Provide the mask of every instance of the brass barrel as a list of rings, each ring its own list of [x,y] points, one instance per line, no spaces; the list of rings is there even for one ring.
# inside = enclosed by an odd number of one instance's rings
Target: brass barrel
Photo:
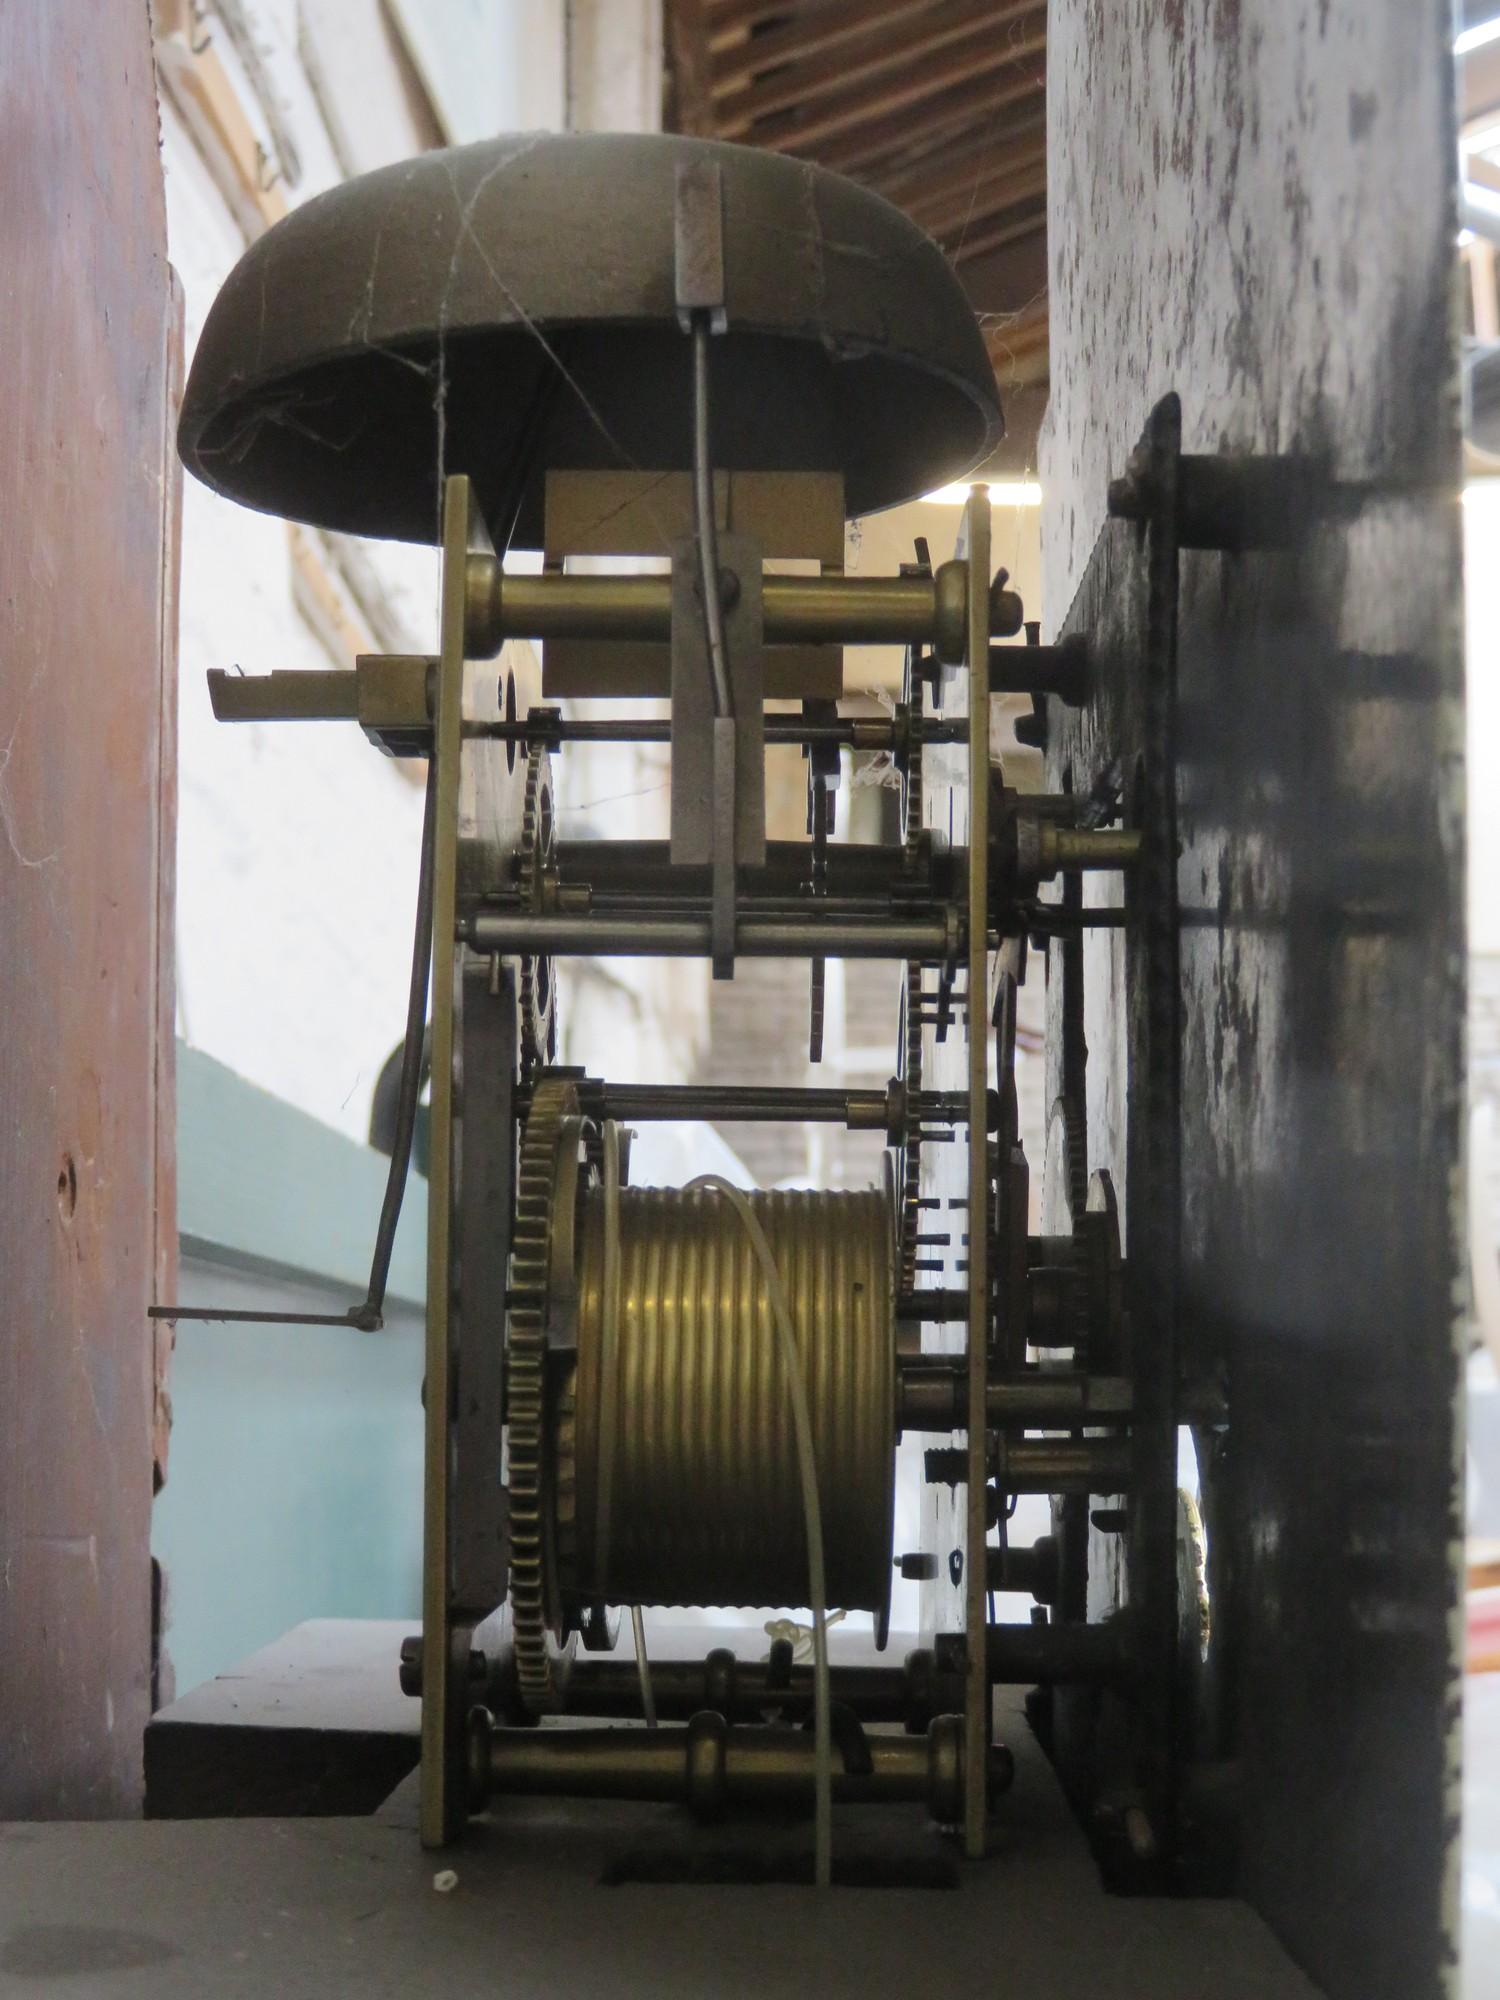
[[[617,1389],[605,1563],[599,1561],[599,1447],[607,1415],[600,1406],[605,1207],[598,1191],[584,1198],[579,1223],[576,1368],[563,1410],[559,1495],[560,1586],[565,1597],[651,1604],[748,1606],[801,1605],[808,1601],[808,1555],[791,1404],[769,1289],[740,1216],[728,1199],[711,1189],[621,1189]],[[891,1212],[881,1192],[753,1192],[748,1198],[768,1238],[788,1299],[807,1390],[822,1515],[828,1606],[884,1611],[888,1601],[893,1526],[895,1365]]]
[[[956,665],[965,655],[968,569],[956,560],[927,576],[764,576],[762,583],[764,636],[766,644],[933,644],[943,661]],[[470,555],[466,583],[466,645],[472,657],[492,657],[506,638],[667,641],[671,631],[671,579],[665,575],[508,573],[493,557]],[[989,633],[1003,638],[1019,631],[1024,613],[1020,598],[998,577],[988,596]]]
[[[481,1708],[470,1716],[468,1751],[470,1803],[478,1809],[495,1794],[610,1798],[685,1803],[696,1816],[709,1820],[733,1804],[812,1806],[816,1747],[805,1730],[771,1726],[733,1727],[714,1711],[699,1711],[685,1726],[648,1730],[617,1728],[497,1729]],[[863,1740],[866,1767],[854,1770],[836,1754],[832,1775],[832,1796],[841,1802],[924,1801],[936,1820],[949,1825],[961,1818],[966,1777],[961,1719],[947,1714],[935,1718],[924,1735],[871,1734]],[[1011,1753],[997,1744],[990,1749],[983,1777],[989,1793],[1003,1791],[1012,1780]]]

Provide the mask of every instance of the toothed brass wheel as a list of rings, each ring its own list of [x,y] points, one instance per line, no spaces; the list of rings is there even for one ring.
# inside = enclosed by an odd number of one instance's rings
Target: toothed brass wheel
[[[572,1649],[558,1647],[555,1586],[549,1576],[551,1533],[547,1512],[554,1504],[549,1479],[546,1326],[555,1196],[565,1149],[572,1145],[574,1162],[582,1123],[573,1082],[542,1075],[534,1084],[521,1146],[511,1261],[510,1305],[507,1316],[507,1451],[511,1566],[510,1591],[517,1679],[522,1702],[533,1716],[552,1712],[561,1705],[561,1665]]]
[[[533,913],[543,907],[545,881],[555,839],[555,818],[549,753],[545,745],[537,742],[529,750],[524,796],[518,880],[524,906]],[[556,1059],[556,1025],[553,963],[547,955],[524,955],[520,962],[518,999],[522,1078],[529,1078]]]

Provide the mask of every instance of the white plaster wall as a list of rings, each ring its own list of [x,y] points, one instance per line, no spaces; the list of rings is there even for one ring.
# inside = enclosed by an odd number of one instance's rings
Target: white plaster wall
[[[1121,471],[1154,403],[1171,388],[1182,393],[1185,451],[1319,452],[1325,410],[1350,411],[1332,477],[1374,477],[1401,448],[1412,405],[1399,371],[1388,381],[1349,331],[1417,283],[1406,267],[1406,239],[1390,219],[1432,187],[1431,258],[1452,263],[1452,218],[1429,173],[1433,133],[1446,127],[1442,62],[1451,41],[1451,12],[1441,0],[1330,6],[1271,0],[1258,6],[1119,0],[1109,8],[1055,0],[1047,22],[1051,392],[1042,431],[1044,639],[1060,629],[1104,518],[1107,481]],[[1123,69],[1106,52],[1116,31],[1140,55]],[[1310,202],[1302,182],[1321,174],[1340,191]],[[1238,308],[1232,327],[1208,304],[1228,299]],[[1391,188],[1405,161],[1412,166],[1399,200]],[[1381,87],[1395,73],[1409,80],[1401,92]],[[1284,217],[1284,228],[1257,227],[1263,215]]]
[[[327,667],[331,660],[295,605],[287,529],[282,521],[249,512],[185,480],[181,597],[178,892],[178,1029],[187,1041],[352,1137],[365,1135],[372,1082],[402,1032],[421,813],[420,786],[347,725],[224,726],[213,722],[206,693],[206,669],[239,666],[246,672]],[[422,148],[434,134],[383,0],[241,0],[265,76],[301,159],[292,202]],[[496,77],[493,129],[571,121],[585,128],[644,129],[660,125],[661,37],[659,0],[461,0],[468,33],[494,32],[475,58]],[[688,1073],[704,1013],[700,969],[624,962],[567,982],[568,1051],[625,1077],[668,1080]],[[218,289],[246,242],[191,134],[164,100],[162,122],[171,256],[185,287],[187,356]],[[559,779],[564,833],[649,834],[665,831],[665,766],[649,752],[572,752]],[[413,651],[435,647],[437,569],[432,551],[366,544],[378,582]],[[272,152],[264,114],[225,28],[210,12],[204,24],[255,128]],[[436,57],[429,75],[438,118],[478,129],[472,91],[458,108]],[[444,6],[416,10],[441,55]]]
[[[577,130],[655,131],[661,128],[663,64],[661,0],[566,0],[569,122]]]
[[[1495,1246],[1500,1240],[1500,1006],[1500,479],[1471,482],[1465,491],[1463,512],[1465,573],[1467,818],[1468,850],[1470,1164],[1469,1191],[1476,1320],[1492,1342],[1500,1322],[1495,1310]],[[1486,1498],[1500,1491],[1499,1461],[1486,1467]],[[1475,1383],[1475,1396],[1494,1404],[1493,1384]],[[1471,1456],[1479,1456],[1471,1425]]]
[[[429,135],[416,133],[411,96],[398,57],[399,37],[383,0],[255,0],[256,12],[274,24],[275,43],[294,52],[296,73],[288,79],[293,92],[314,92],[312,110],[325,144],[331,144],[344,172],[355,175],[409,156]]]
[[[213,721],[206,692],[207,668],[326,668],[331,661],[294,604],[286,524],[240,508],[187,477],[183,492],[180,648],[177,960],[179,1031],[187,1041],[351,1136],[364,1137],[373,1078],[402,1030],[421,815],[421,790],[349,725],[224,726]],[[196,148],[167,104],[162,119],[170,253],[185,288],[188,355],[218,287],[245,243]],[[411,621],[413,649],[432,645],[436,569],[426,552],[373,550],[373,559]],[[304,157],[317,162],[316,131],[308,132]]]
[[[441,114],[447,139],[463,145],[506,130],[561,129],[566,122],[567,72],[566,0],[438,0],[383,0],[389,16],[396,21]]]

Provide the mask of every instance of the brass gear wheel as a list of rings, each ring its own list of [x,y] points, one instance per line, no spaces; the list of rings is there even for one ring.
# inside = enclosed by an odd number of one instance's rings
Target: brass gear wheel
[[[578,1368],[574,1359],[557,1376],[550,1417],[548,1443],[552,1497],[552,1567],[562,1629],[578,1631],[583,1604],[577,1589],[578,1548],[577,1491]]]
[[[534,742],[528,753],[524,793],[518,880],[524,907],[530,912],[541,911],[545,889],[545,878],[555,839],[550,757],[546,744]],[[521,1073],[525,1080],[556,1059],[556,1033],[554,971],[550,957],[523,955],[519,965],[519,1022]]]
[[[920,1210],[921,1141],[914,1100],[922,1088],[923,1052],[923,998],[921,962],[913,960],[905,963],[898,1038],[898,1062],[907,1104],[899,1173],[898,1252],[898,1288],[903,1295],[915,1290]],[[914,867],[923,827],[922,743],[916,725],[920,715],[920,683],[908,672],[911,727],[904,764],[904,832],[907,865]]]
[[[535,1082],[521,1144],[511,1256],[511,1302],[507,1316],[507,1435],[510,1551],[510,1592],[517,1678],[522,1701],[533,1716],[552,1712],[561,1705],[559,1662],[551,1630],[548,1575],[548,1446],[546,1312],[558,1159],[567,1121],[579,1115],[578,1095],[572,1081],[543,1076]]]

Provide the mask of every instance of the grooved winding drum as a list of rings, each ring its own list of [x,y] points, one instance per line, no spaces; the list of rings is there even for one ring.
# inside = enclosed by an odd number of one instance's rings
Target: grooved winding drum
[[[623,1603],[714,1605],[806,1604],[808,1557],[792,1408],[767,1282],[741,1218],[728,1199],[709,1189],[626,1188],[620,1194],[620,1280],[615,1409],[601,1407],[605,1202],[595,1190],[579,1206],[576,1371],[558,1406],[558,1582],[565,1595]],[[822,1513],[828,1605],[885,1612],[890,1588],[895,1446],[892,1217],[880,1192],[753,1192],[748,1198],[768,1238],[788,1299],[807,1388]],[[600,1453],[613,1422],[606,1573],[599,1574]]]

